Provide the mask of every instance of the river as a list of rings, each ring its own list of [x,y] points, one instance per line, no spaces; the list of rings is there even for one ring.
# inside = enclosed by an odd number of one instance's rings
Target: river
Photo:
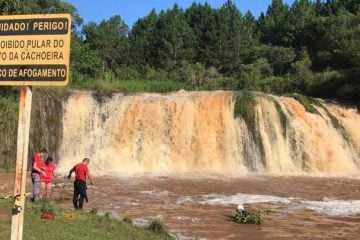
[[[85,205],[85,210],[97,209],[100,214],[110,213],[112,217],[120,219],[130,217],[136,225],[145,225],[155,218],[161,219],[170,232],[174,233],[182,239],[247,239],[257,240],[268,239],[339,239],[354,240],[360,238],[360,179],[319,177],[297,176],[279,176],[261,175],[235,176],[192,174],[180,175],[144,175],[113,177],[95,177],[95,185],[89,188],[89,203]],[[231,217],[235,214],[236,204],[244,204],[247,210],[251,211],[259,209],[267,212],[261,225],[244,225],[234,222]],[[72,185],[69,180],[59,179],[65,187],[54,189],[53,201],[63,203],[71,207]],[[12,188],[13,176],[9,174],[0,174],[0,191],[8,191]],[[28,191],[32,188],[28,180]]]

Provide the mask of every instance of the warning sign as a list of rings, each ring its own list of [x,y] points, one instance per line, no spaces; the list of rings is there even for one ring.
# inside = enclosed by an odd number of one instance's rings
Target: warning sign
[[[24,85],[47,86],[67,86],[69,77],[70,45],[71,23],[71,18],[70,14],[46,14],[44,15],[28,15],[0,16],[0,85]]]

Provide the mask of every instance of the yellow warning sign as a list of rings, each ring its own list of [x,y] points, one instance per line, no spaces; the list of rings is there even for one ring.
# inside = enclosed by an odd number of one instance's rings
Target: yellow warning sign
[[[40,15],[26,15],[0,16],[0,85],[7,85],[12,86],[16,85],[43,86],[67,86],[69,79],[70,45],[71,35],[71,14],[42,14]]]

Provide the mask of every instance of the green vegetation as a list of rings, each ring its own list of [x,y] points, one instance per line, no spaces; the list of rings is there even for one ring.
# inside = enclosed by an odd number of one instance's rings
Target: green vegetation
[[[35,206],[34,209],[35,211],[35,209],[38,211],[36,212],[47,213],[54,214],[57,212],[55,211],[59,212],[59,210],[57,211],[55,205],[53,204],[49,201],[44,201],[38,204],[34,204]],[[35,208],[35,207],[37,207],[39,208]]]
[[[127,216],[125,217],[124,217],[123,221],[129,223],[129,224],[133,224],[133,222],[131,218]]]
[[[186,10],[175,4],[172,8],[158,12],[153,10],[146,16],[140,19],[130,28],[126,25],[121,16],[116,15],[98,23],[90,22],[84,24],[76,8],[63,0],[26,0],[0,1],[0,14],[40,13],[53,12],[70,12],[74,19],[71,49],[71,87],[96,89],[106,92],[117,90],[127,92],[150,91],[158,92],[175,91],[179,89],[208,90],[220,89],[233,90],[255,90],[279,94],[295,92],[316,97],[339,98],[359,102],[360,96],[360,2],[356,0],[341,1],[337,0],[296,0],[290,6],[281,0],[273,0],[266,11],[256,18],[249,12],[242,14],[232,0],[225,0],[223,5],[215,10],[210,4],[194,3]]]
[[[320,102],[317,100],[313,98],[305,96],[300,94],[295,93],[293,94],[288,94],[286,95],[295,99],[299,102],[304,106],[306,111],[315,114],[320,114],[316,108],[313,106],[321,106]]]
[[[152,221],[147,228],[147,229],[156,233],[166,235],[167,233],[165,229],[165,227],[162,221],[158,219],[156,219]]]
[[[274,99],[273,98],[274,103],[280,119],[280,123],[281,125],[283,135],[285,136],[287,131],[288,121],[289,121],[287,117],[281,107],[279,103]]]
[[[272,0],[266,11],[256,19],[250,12],[242,13],[232,0],[224,0],[224,4],[219,8],[213,8],[210,4],[194,3],[187,9],[182,9],[176,4],[171,8],[160,12],[152,11],[129,28],[120,16],[116,15],[97,23],[92,22],[84,23],[76,8],[63,0],[0,1],[0,14],[57,13],[69,12],[73,17],[73,24],[71,48],[71,75],[70,88],[93,89],[103,94],[110,94],[115,91],[121,91],[126,93],[143,92],[166,92],[183,90],[208,90],[261,91],[276,94],[298,93],[289,95],[303,104],[308,112],[317,113],[315,100],[304,96],[334,98],[349,100],[359,105],[360,98],[360,2],[356,0],[329,0],[325,1],[297,0],[290,6],[280,0]],[[41,99],[34,97],[33,118],[41,117],[41,108],[49,109],[47,116],[32,122],[31,132],[30,154],[38,150],[46,142],[50,152],[56,152],[55,147],[61,139],[61,102],[67,97],[54,98],[59,95],[40,91]],[[17,101],[18,93],[16,89],[1,87],[0,92],[0,129],[3,136],[0,140],[0,169],[12,169],[15,156],[17,120]],[[236,101],[235,115],[243,117],[256,142],[259,137],[255,125],[254,101],[246,94]],[[286,117],[277,105],[284,134],[286,133]],[[48,132],[39,130],[43,126],[51,126]],[[56,99],[55,103],[47,100],[48,98]]]
[[[255,96],[251,92],[245,91],[240,91],[236,97],[235,104],[234,113],[235,117],[240,117],[245,121],[251,132],[255,133],[254,132],[256,128],[256,106],[257,104]]]
[[[123,81],[101,80],[95,80],[88,86],[84,86],[78,87],[85,89],[90,88],[95,90],[100,93],[104,94],[108,94],[116,91],[120,91],[125,93],[148,92],[157,92],[161,93],[168,92],[177,91],[182,89],[187,90],[192,90],[190,86],[180,82],[162,81],[143,81],[137,80]]]
[[[30,136],[30,150],[29,152],[30,156],[37,151],[45,146],[57,163],[58,158],[57,153],[58,148],[61,144],[62,136],[63,103],[69,97],[69,93],[65,91],[57,89],[33,88],[33,95],[31,119]]]
[[[239,117],[243,119],[245,122],[256,144],[256,146],[259,150],[262,156],[264,156],[264,149],[258,127],[256,123],[256,109],[257,103],[256,98],[253,92],[243,91],[239,91],[241,92],[237,92],[236,101],[235,99],[234,113],[235,117]]]
[[[135,226],[127,222],[119,221],[89,213],[69,210],[63,207],[53,205],[49,203],[44,204],[27,202],[26,206],[24,230],[24,240],[39,239],[46,239],[61,240],[65,239],[72,240],[98,240],[96,239],[109,240],[122,239],[127,240],[134,239],[132,240],[165,239],[172,239],[165,234],[162,234]],[[11,213],[11,208],[12,204],[11,200],[2,200],[0,203],[0,239],[10,239]],[[40,218],[42,212],[52,210],[56,215],[55,220],[44,220]]]
[[[15,153],[16,153],[17,132],[18,112],[18,105],[17,98],[14,93],[8,91],[7,95],[0,95],[0,127],[1,131],[0,146],[1,146],[0,151],[0,169],[10,170],[14,167],[13,163],[16,157]]]
[[[257,210],[250,213],[243,211],[237,211],[234,217],[234,220],[239,223],[244,224],[255,224],[260,225],[263,221],[263,216],[265,215],[261,210]]]
[[[29,151],[29,159],[31,159],[31,155],[45,146],[54,154],[53,156],[56,162],[58,158],[56,154],[62,138],[62,103],[68,97],[68,93],[64,91],[56,89],[51,89],[33,88],[33,98],[31,120]],[[14,169],[16,156],[17,131],[18,119],[18,92],[11,88],[0,88],[0,127],[1,131],[0,146],[0,170],[9,170]],[[38,130],[42,128],[42,132]]]

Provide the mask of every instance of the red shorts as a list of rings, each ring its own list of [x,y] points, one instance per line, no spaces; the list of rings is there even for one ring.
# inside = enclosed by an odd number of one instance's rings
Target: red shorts
[[[41,182],[47,184],[45,185],[52,183],[52,180],[41,180]]]

